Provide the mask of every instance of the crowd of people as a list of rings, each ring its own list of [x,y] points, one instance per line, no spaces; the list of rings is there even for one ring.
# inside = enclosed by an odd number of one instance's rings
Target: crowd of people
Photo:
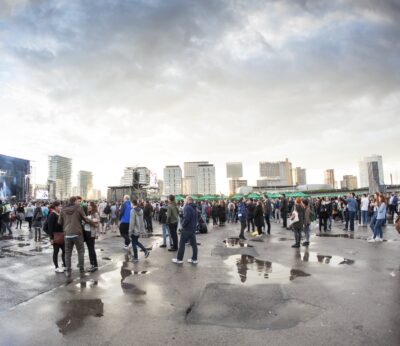
[[[71,258],[74,245],[78,254],[78,269],[84,272],[84,259],[85,243],[89,256],[90,266],[87,270],[91,272],[96,271],[98,267],[95,245],[98,236],[107,232],[120,232],[125,250],[132,251],[132,260],[138,263],[138,248],[142,250],[145,258],[151,254],[141,242],[139,238],[150,236],[153,231],[153,222],[160,222],[162,231],[162,241],[161,248],[167,248],[171,252],[177,252],[177,256],[171,260],[180,265],[183,261],[186,242],[191,245],[193,252],[188,262],[198,264],[198,252],[196,238],[196,232],[206,233],[208,224],[212,223],[212,227],[223,227],[228,223],[236,223],[240,225],[239,239],[245,240],[245,230],[253,236],[268,236],[271,232],[271,222],[282,224],[283,228],[294,231],[295,242],[291,247],[309,246],[312,221],[317,221],[319,232],[330,232],[334,221],[344,225],[344,231],[354,232],[356,223],[361,227],[370,227],[372,232],[368,242],[383,242],[383,228],[387,221],[399,215],[399,202],[397,194],[386,195],[379,193],[372,195],[357,196],[353,194],[335,198],[287,198],[284,194],[279,198],[272,199],[266,198],[256,200],[243,198],[239,201],[223,200],[211,202],[205,201],[195,201],[189,196],[183,201],[175,202],[175,196],[170,195],[166,201],[141,201],[125,196],[122,202],[87,202],[78,196],[70,198],[68,202],[37,203],[14,203],[0,200],[0,226],[2,234],[13,235],[13,227],[21,229],[23,220],[27,222],[29,231],[36,241],[41,241],[43,231],[48,235],[53,246],[53,262],[57,273],[65,272],[67,276],[71,275]],[[57,261],[61,251],[62,266]]]

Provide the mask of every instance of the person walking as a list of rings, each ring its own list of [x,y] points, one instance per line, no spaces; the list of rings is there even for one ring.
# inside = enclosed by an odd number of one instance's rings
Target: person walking
[[[124,198],[124,202],[122,205],[119,217],[120,219],[120,227],[119,225],[120,233],[121,236],[124,240],[124,249],[128,250],[130,245],[129,228],[131,210],[132,208],[129,195],[125,195]]]
[[[347,231],[348,231],[349,227],[349,222],[350,224],[350,231],[354,231],[354,226],[355,218],[357,210],[357,202],[354,197],[355,196],[353,192],[352,194],[349,194],[347,199],[346,200],[347,206],[347,210],[348,214],[346,220],[346,222],[344,230]]]
[[[177,258],[173,258],[172,261],[177,264],[182,264],[186,245],[186,242],[189,241],[192,247],[193,252],[192,257],[188,259],[188,263],[197,264],[198,262],[198,253],[196,237],[196,228],[198,220],[197,210],[196,206],[193,202],[193,198],[191,196],[187,196],[185,205],[183,213],[182,230],[179,245],[178,254]]]
[[[153,208],[149,201],[146,201],[146,203],[144,207],[144,216],[145,226],[147,230],[148,233],[152,233],[153,231],[152,219],[153,213]]]
[[[282,227],[287,229],[287,220],[288,206],[288,202],[285,194],[282,194],[280,210],[283,224]]]
[[[250,232],[250,224],[252,232],[256,231],[255,230],[254,218],[255,208],[256,207],[251,198],[247,203],[247,232]]]
[[[309,202],[306,198],[304,201],[303,199],[304,211],[304,225],[305,241],[301,244],[304,246],[309,246],[310,242],[309,243],[310,235],[310,230],[312,219],[312,212],[309,205]]]
[[[29,202],[26,208],[25,213],[25,219],[28,223],[28,226],[30,232],[32,229],[32,222],[35,208],[33,207],[31,202]]]
[[[47,223],[48,227],[48,231],[50,239],[50,242],[53,247],[53,261],[55,268],[55,273],[61,273],[65,272],[66,268],[65,255],[65,250],[64,235],[63,230],[58,221],[60,213],[60,202],[56,201],[51,205],[51,211],[48,217]],[[58,261],[58,256],[60,249],[61,251],[62,262],[63,266],[59,266]]]
[[[169,195],[168,200],[169,200],[167,210],[167,225],[170,236],[171,241],[172,239],[172,244],[170,244],[171,248],[167,251],[174,252],[178,250],[178,237],[177,233],[179,218],[179,210],[175,202],[175,196],[173,195]]]
[[[361,226],[363,227],[367,227],[368,219],[369,203],[369,199],[367,196],[367,194],[364,194],[361,200]]]
[[[144,219],[144,213],[142,209],[138,206],[138,202],[135,198],[132,201],[132,208],[130,213],[129,234],[131,238],[132,246],[133,258],[133,262],[139,262],[137,247],[139,247],[144,253],[146,258],[148,258],[150,253],[145,247],[139,240],[139,236],[146,233]]]
[[[92,224],[85,224],[84,229],[84,240],[88,249],[90,264],[91,265],[87,272],[93,272],[97,270],[98,266],[97,257],[95,249],[95,240],[98,233],[99,226],[100,222],[100,215],[99,215],[96,203],[90,202],[88,209],[88,217],[92,222]]]
[[[32,227],[34,228],[35,234],[35,242],[41,241],[41,234],[42,224],[43,214],[42,209],[39,202],[37,202],[36,205],[36,207],[34,211]]]
[[[17,222],[16,229],[18,229],[18,225],[20,230],[22,229],[22,223],[25,218],[25,211],[23,206],[22,203],[18,203],[18,205],[16,211],[16,216]]]
[[[264,205],[264,215],[265,221],[267,228],[266,232],[269,236],[270,233],[271,227],[270,219],[272,211],[272,207],[271,202],[269,199],[270,198],[266,198]]]
[[[166,205],[162,202],[161,201],[158,214],[160,223],[162,228],[162,232],[163,244],[159,246],[161,247],[159,248],[166,248],[167,246],[167,233],[168,233],[170,242],[170,247],[172,247],[171,235],[170,234],[167,229],[167,211],[168,209]]]
[[[71,258],[74,245],[78,253],[78,266],[82,274],[84,271],[84,242],[83,237],[82,222],[92,224],[92,222],[85,214],[82,208],[77,201],[77,197],[71,197],[67,206],[63,208],[60,214],[58,222],[61,226],[65,235],[65,251],[66,273],[67,278],[71,276]]]
[[[368,242],[382,242],[383,240],[383,236],[382,227],[384,224],[386,219],[387,205],[386,199],[384,195],[383,194],[379,194],[378,201],[378,207],[375,225],[374,228],[374,234],[372,238],[368,239]]]
[[[238,220],[239,218],[241,228],[240,229],[239,239],[246,240],[245,236],[244,235],[244,230],[246,229],[247,225],[247,207],[243,198],[242,198],[238,206]]]
[[[291,248],[298,248],[300,247],[301,237],[301,233],[303,229],[304,221],[304,213],[305,215],[303,204],[302,206],[302,201],[300,197],[297,197],[294,205],[290,220],[291,220],[292,224],[292,228],[295,234],[295,244],[291,246],[293,247]]]
[[[326,198],[322,198],[319,202],[317,206],[317,209],[319,221],[319,232],[322,232],[322,226],[323,228],[326,233],[327,229],[327,220],[328,218],[327,207],[325,199]]]
[[[257,228],[258,235],[262,235],[262,230],[265,225],[264,222],[264,207],[261,201],[257,201],[257,204],[254,210],[254,223]]]

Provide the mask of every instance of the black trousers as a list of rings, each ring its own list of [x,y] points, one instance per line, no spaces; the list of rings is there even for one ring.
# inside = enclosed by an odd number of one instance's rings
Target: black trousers
[[[255,227],[254,221],[254,217],[249,217],[247,220],[247,230],[249,233],[250,229],[250,224],[252,227],[252,231],[254,231]]]
[[[65,257],[65,246],[64,244],[60,245],[56,244],[53,244],[53,262],[55,266],[55,268],[58,268],[58,258],[59,250],[61,249],[62,254],[61,255],[64,268],[65,266],[66,268]]]
[[[283,227],[287,228],[287,213],[286,211],[282,211],[281,214],[283,221]]]
[[[246,224],[247,226],[246,220],[241,221],[243,220],[240,221],[241,226],[239,238],[242,239],[244,239],[244,231],[246,228]]]
[[[265,215],[265,220],[267,227],[267,233],[270,234],[271,226],[270,219],[270,215]]]
[[[91,237],[91,232],[84,231],[84,240],[86,244],[88,251],[90,263],[93,266],[98,267],[96,251],[95,250],[95,238]]]
[[[121,223],[119,227],[120,231],[120,236],[124,238],[124,242],[127,247],[130,243],[129,232],[129,224],[127,223]]]
[[[178,248],[178,238],[177,231],[178,223],[171,223],[167,225],[171,236],[172,242],[171,248],[177,250]]]
[[[143,219],[145,219],[146,227],[148,232],[153,232],[152,218],[151,216],[147,216]]]
[[[324,228],[324,231],[327,231],[327,216],[319,216],[319,231],[323,230],[322,229],[322,224]]]

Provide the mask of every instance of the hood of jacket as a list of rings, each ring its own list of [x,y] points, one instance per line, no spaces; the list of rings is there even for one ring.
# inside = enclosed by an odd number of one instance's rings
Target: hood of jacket
[[[80,208],[80,205],[76,204],[71,204],[67,206],[63,208],[63,209],[67,215],[71,215],[75,212]]]
[[[143,210],[138,206],[134,208],[135,212],[139,215],[142,215],[143,214]]]

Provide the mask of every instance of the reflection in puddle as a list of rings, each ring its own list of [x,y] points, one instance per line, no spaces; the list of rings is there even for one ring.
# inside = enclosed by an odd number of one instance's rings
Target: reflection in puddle
[[[296,253],[295,258],[300,259],[304,262],[318,263],[327,264],[331,266],[347,265],[351,265],[355,263],[355,261],[353,260],[337,256],[334,256],[321,254],[314,252],[309,252],[307,249],[303,254],[299,251]]]
[[[239,238],[228,238],[224,240],[223,241],[223,242],[227,248],[240,248],[253,247],[253,246],[246,243],[242,240]]]
[[[104,260],[111,261],[111,258],[107,257],[103,257],[102,259]]]
[[[96,280],[90,279],[92,280],[84,281],[79,282],[81,283],[76,284],[76,287],[83,289],[86,288],[93,288],[98,286],[98,281]]]
[[[83,327],[83,322],[86,317],[91,316],[98,317],[102,317],[104,312],[104,305],[100,299],[80,299],[78,300],[69,300],[61,303],[61,307],[65,312],[65,317],[60,320],[56,322],[60,333],[65,334]]]
[[[255,284],[276,283],[288,283],[298,277],[306,277],[311,275],[300,270],[296,269],[291,269],[280,264],[267,261],[260,260],[248,255],[234,255],[236,256],[231,256],[223,263],[236,268],[238,275],[233,275],[232,279],[233,283],[245,283],[253,285]]]

